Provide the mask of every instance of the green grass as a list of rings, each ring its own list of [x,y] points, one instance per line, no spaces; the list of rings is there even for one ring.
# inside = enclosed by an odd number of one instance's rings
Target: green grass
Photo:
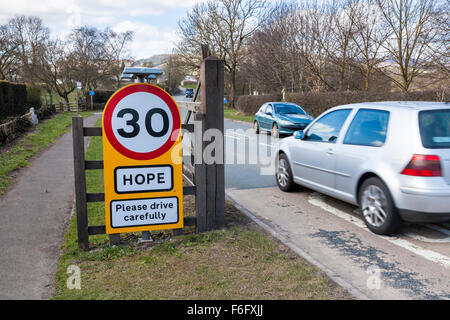
[[[29,161],[35,154],[55,141],[61,135],[69,131],[69,127],[71,124],[73,113],[60,113],[50,119],[45,120],[39,123],[40,124],[23,137],[12,143],[10,148],[4,147],[0,155],[0,195],[4,194],[8,187],[12,184],[14,179],[11,175],[14,171],[29,165]],[[81,115],[86,116],[90,115],[92,113],[81,113]]]
[[[194,84],[188,84],[181,87],[185,88],[189,88],[196,89],[196,86],[198,85]]]
[[[264,234],[228,202],[225,208],[229,227],[214,232],[185,234],[172,239],[167,231],[152,231],[155,241],[153,245],[147,248],[138,246],[136,242],[137,234],[121,234],[122,240],[126,245],[109,247],[107,235],[89,236],[91,251],[82,251],[78,249],[77,240],[76,217],[72,217],[64,242],[56,276],[56,290],[53,299],[58,300],[81,299],[233,299],[347,299],[351,298],[345,291],[329,281],[317,268],[307,264],[287,248]],[[88,192],[103,192],[103,176],[101,170],[89,170],[86,174]],[[89,225],[100,225],[105,223],[104,203],[89,204],[88,213]],[[67,270],[70,265],[79,266],[81,273],[81,289],[68,289],[66,284],[69,276]],[[92,160],[102,160],[102,143],[100,137],[92,137],[85,158]],[[192,211],[195,202],[193,196],[186,196],[184,200],[185,213]]]
[[[243,121],[252,123],[254,119],[254,116],[243,115],[238,111],[236,109],[224,107],[224,117],[229,119]]]

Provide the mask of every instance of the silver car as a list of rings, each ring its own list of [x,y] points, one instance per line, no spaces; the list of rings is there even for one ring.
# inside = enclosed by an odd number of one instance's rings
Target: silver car
[[[302,131],[295,132],[293,136],[282,140],[278,151],[276,177],[279,188],[284,191],[292,191],[298,184],[328,195],[359,206],[362,217],[369,229],[378,234],[391,234],[397,231],[402,221],[411,222],[437,222],[450,221],[450,107],[449,103],[427,102],[373,102],[339,106],[328,110]]]

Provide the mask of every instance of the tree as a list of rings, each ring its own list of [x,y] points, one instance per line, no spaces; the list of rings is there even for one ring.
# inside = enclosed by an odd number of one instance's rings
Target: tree
[[[183,41],[178,47],[178,52],[198,52],[201,44],[207,44],[211,50],[213,54],[224,60],[225,69],[230,76],[231,88],[231,106],[235,107],[236,97],[236,74],[244,56],[246,42],[258,28],[263,17],[266,7],[266,0],[222,0],[214,1],[210,0],[203,4],[197,4],[187,16],[187,17],[179,22],[179,28],[183,37]]]
[[[186,72],[182,62],[178,55],[173,54],[169,56],[169,57],[163,69],[164,73],[167,78],[165,85],[166,88],[169,93],[174,94],[178,92],[181,81],[185,78]]]
[[[76,86],[75,77],[76,71],[75,67],[76,63],[76,57],[71,52],[67,50],[67,44],[60,40],[47,40],[44,49],[40,52],[35,69],[36,71],[36,78],[45,83],[48,89],[53,90],[69,104],[69,94],[75,90]]]
[[[68,38],[68,44],[71,55],[75,61],[74,66],[75,72],[74,76],[76,80],[82,82],[83,86],[83,90],[86,95],[91,90],[96,89],[100,80],[105,79],[108,75],[108,68],[109,64],[106,44],[107,34],[94,27],[82,26],[74,29]]]
[[[36,73],[35,69],[46,41],[50,38],[50,31],[43,23],[41,18],[34,16],[30,16],[28,17],[23,15],[21,16],[17,16],[9,21],[8,24],[11,30],[13,40],[17,45],[17,57],[20,62],[20,66],[21,74],[19,75],[22,79],[22,81],[30,82],[34,82]]]
[[[355,14],[353,15],[354,23],[357,31],[353,34],[354,43],[358,50],[355,62],[364,78],[364,90],[369,91],[371,84],[371,80],[373,73],[377,70],[381,63],[387,59],[386,53],[382,50],[385,42],[392,33],[390,29],[383,28],[382,21],[382,16],[376,5],[376,0],[362,0],[355,8]]]
[[[312,34],[320,48],[324,51],[327,57],[327,61],[333,65],[337,74],[338,86],[339,91],[345,89],[345,84],[346,74],[356,55],[356,51],[353,39],[354,35],[357,31],[356,22],[360,17],[356,17],[358,5],[358,0],[333,0],[335,1],[323,3],[321,6],[315,6],[312,16],[314,27]]]
[[[377,0],[378,7],[382,14],[384,19],[384,25],[383,27],[391,31],[391,36],[383,44],[383,48],[389,53],[389,57],[393,62],[396,68],[384,68],[385,74],[404,92],[408,92],[415,78],[427,70],[430,66],[432,51],[429,46],[437,39],[439,32],[433,22],[433,17],[435,13],[436,4],[436,0]]]
[[[304,83],[301,72],[303,65],[300,49],[298,51],[295,42],[298,38],[297,29],[297,19],[298,5],[291,3],[278,3],[273,8],[265,21],[261,25],[248,41],[246,53],[247,59],[244,60],[242,70],[248,80],[252,84],[254,88],[267,93],[280,92],[283,88],[292,92],[302,89]]]
[[[109,68],[108,73],[113,76],[116,82],[116,87],[118,90],[121,86],[121,75],[123,70],[125,66],[124,60],[131,59],[128,46],[133,39],[134,33],[131,31],[127,31],[118,33],[108,28],[105,32],[106,41],[105,46],[105,51],[107,55],[109,62]]]
[[[15,40],[12,33],[9,25],[5,24],[0,26],[0,80],[4,80],[7,79],[11,80],[16,72],[18,63],[18,44]]]

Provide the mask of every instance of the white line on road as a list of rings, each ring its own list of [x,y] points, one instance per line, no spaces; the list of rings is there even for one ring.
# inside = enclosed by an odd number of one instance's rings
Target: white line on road
[[[408,250],[428,260],[441,265],[446,268],[450,268],[450,257],[441,254],[427,249],[424,249],[408,241],[403,239],[385,236],[379,236],[382,238],[398,246]],[[313,193],[309,195],[308,202],[320,208],[361,228],[366,231],[371,232],[367,227],[361,220],[357,219],[351,215],[329,205],[324,201],[325,196],[318,193]]]
[[[424,242],[431,243],[450,243],[450,237],[449,237],[438,239],[431,238],[420,235],[410,232],[406,232],[402,234],[404,235],[414,239]]]

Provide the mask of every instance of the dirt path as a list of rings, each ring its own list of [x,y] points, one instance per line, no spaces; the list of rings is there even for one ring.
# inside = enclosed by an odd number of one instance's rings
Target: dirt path
[[[61,137],[53,144],[32,161],[29,167],[21,170],[16,177],[16,181],[7,193],[0,198],[0,299],[47,299],[51,297],[53,290],[54,274],[56,270],[59,253],[59,249],[72,208],[74,196],[72,137],[71,131]],[[85,126],[93,126],[100,115],[93,115],[85,120]]]

